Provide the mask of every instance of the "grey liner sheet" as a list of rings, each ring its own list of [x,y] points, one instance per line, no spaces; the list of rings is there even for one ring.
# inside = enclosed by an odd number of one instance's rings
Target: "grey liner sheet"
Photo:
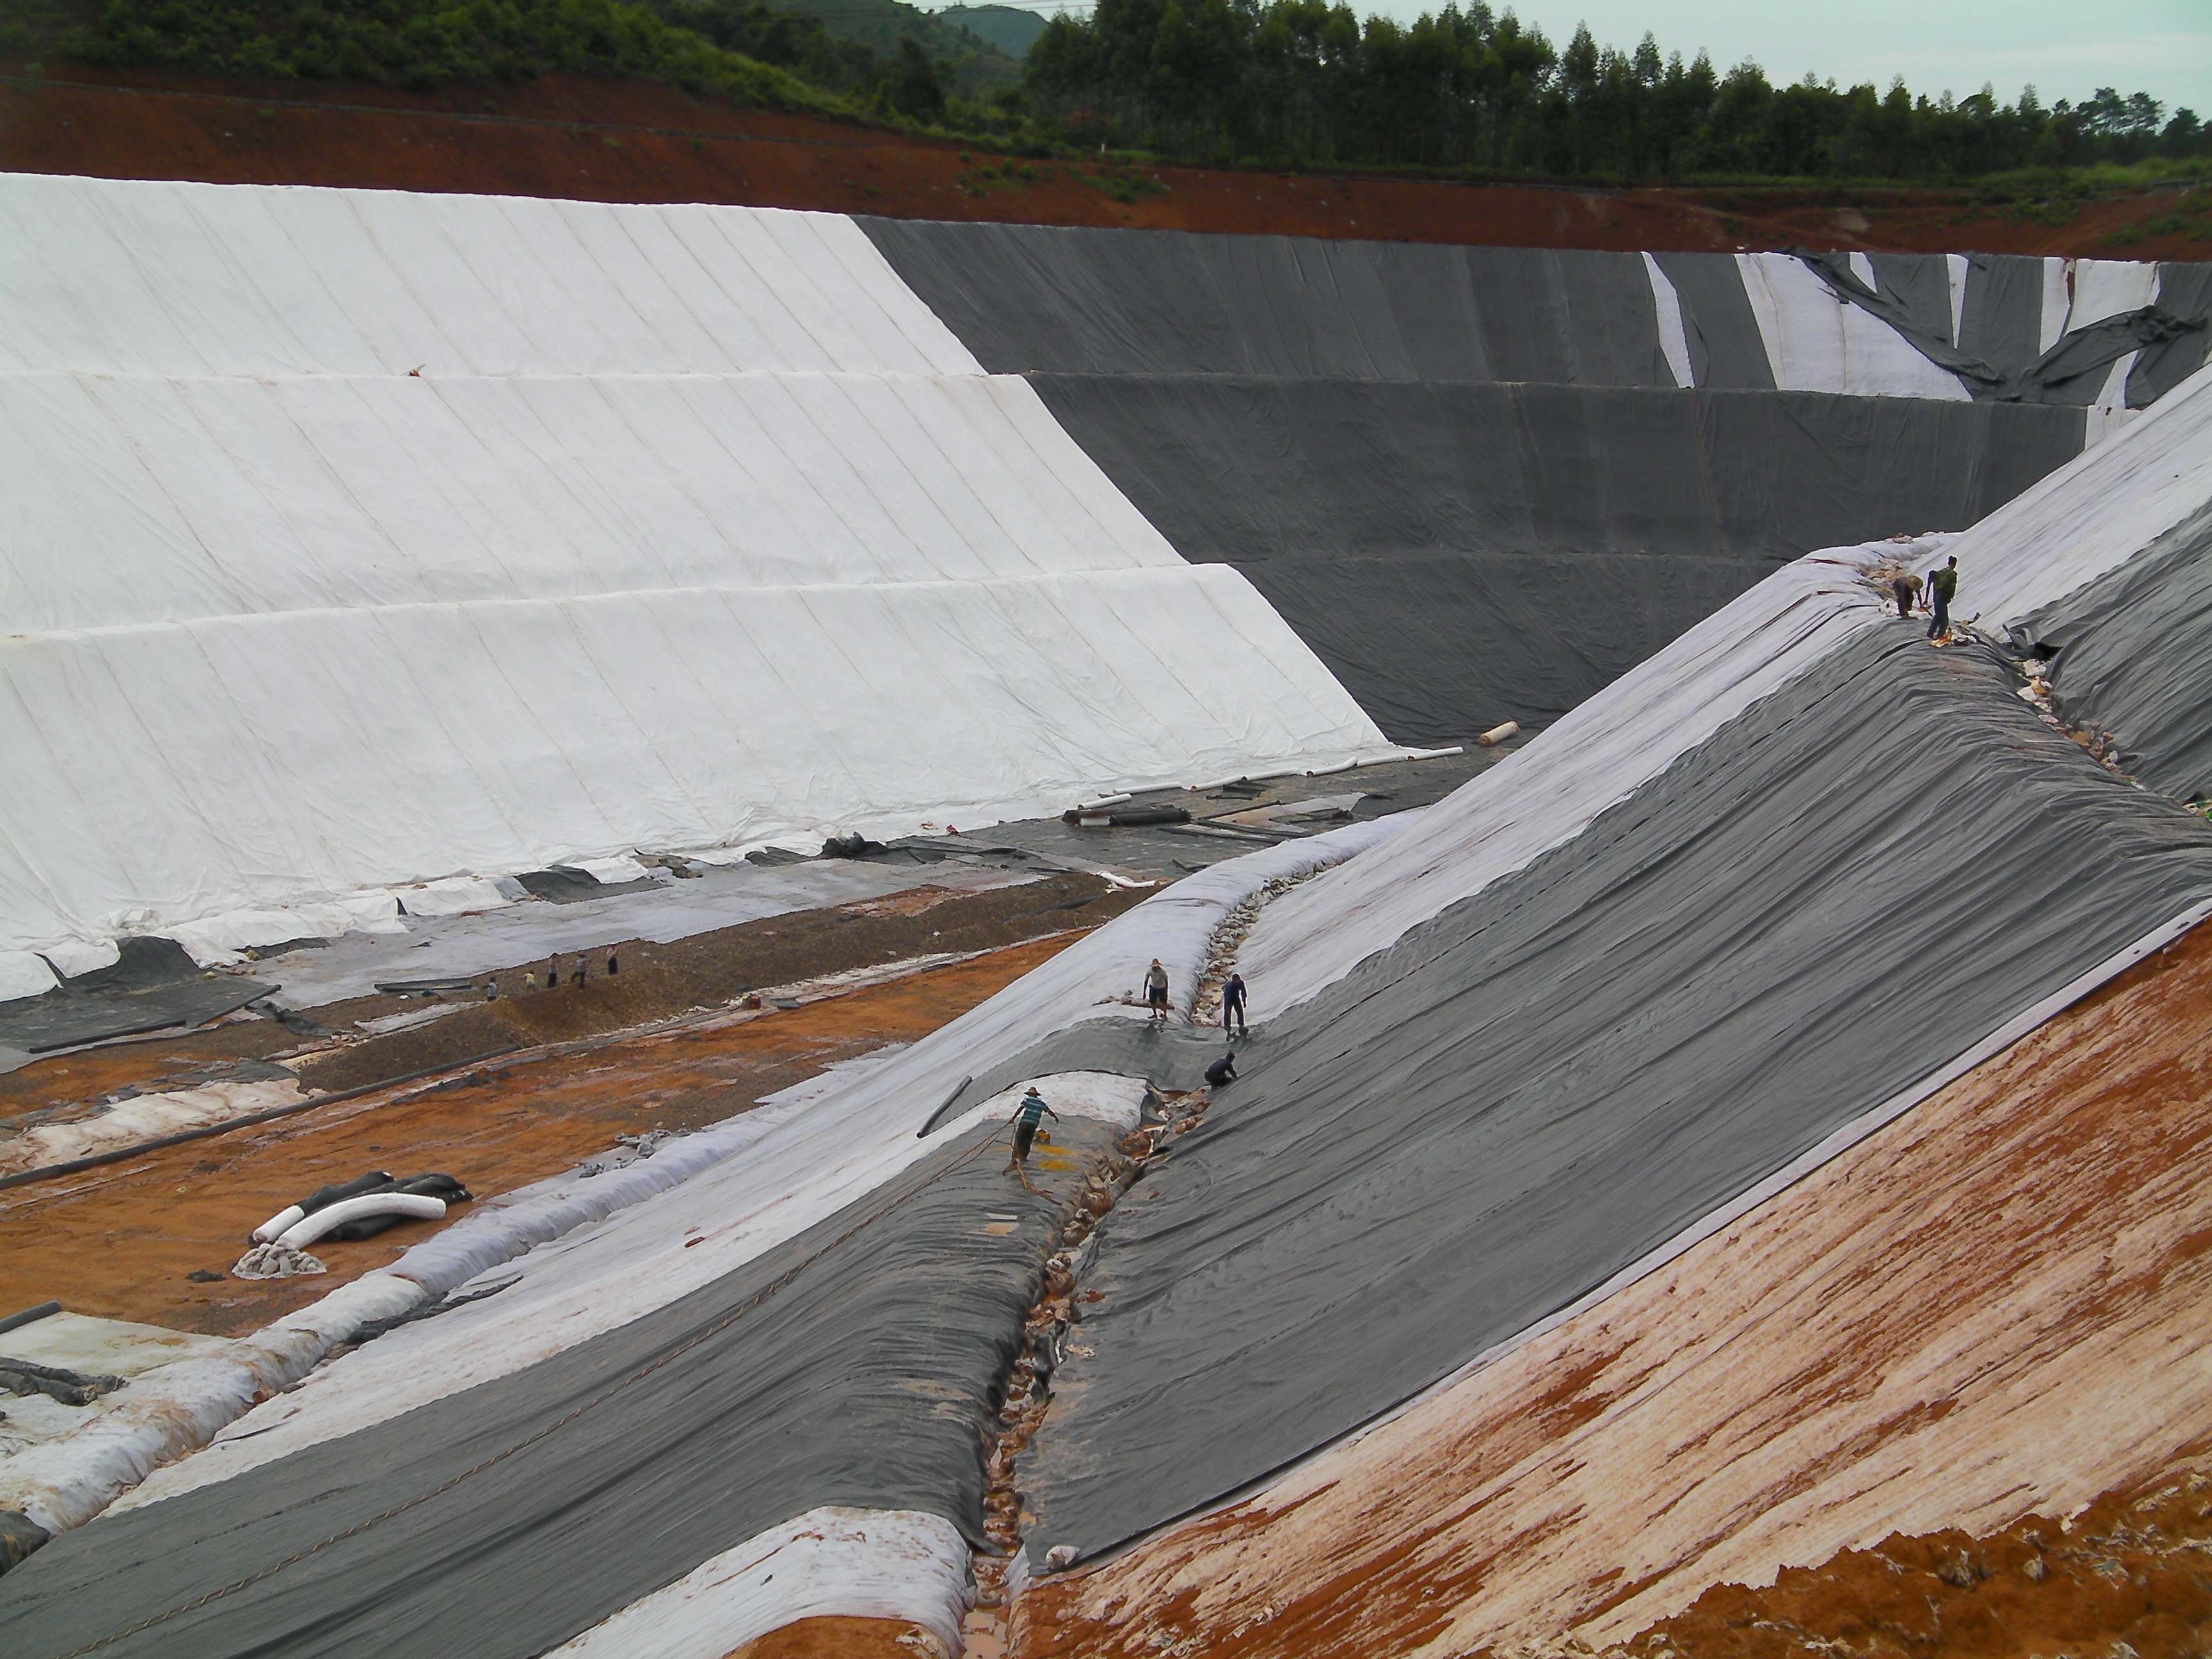
[[[1510,717],[1532,726],[1554,719],[1786,561],[1810,550],[1930,530],[1964,528],[2080,452],[2083,415],[2068,408],[1788,393],[1264,379],[1037,375],[1033,383],[1057,418],[1185,557],[1239,568],[1394,739],[1453,742]]]
[[[439,1496],[196,1610],[100,1649],[101,1655],[204,1659],[376,1653],[529,1659],[767,1528],[822,1504],[924,1510],[980,1538],[985,1434],[1041,1279],[1048,1219],[1079,1177],[1036,1167],[1037,1197],[1003,1174],[1003,1140],[808,1267],[773,1300],[684,1353],[676,1351],[865,1214],[921,1186],[986,1137],[977,1128],[804,1235],[714,1283],[551,1359],[224,1482],[65,1533],[0,1579],[0,1626],[9,1659],[52,1659],[283,1562],[299,1549],[436,1489],[453,1476],[558,1423],[546,1437]],[[1095,1151],[1113,1138],[1108,1125],[1073,1116],[1048,1126],[1061,1147]],[[621,1379],[663,1358],[669,1363],[611,1399],[588,1405]],[[1021,1218],[1011,1237],[984,1231],[993,1213]]]
[[[2048,675],[2063,717],[2071,725],[2110,732],[2118,739],[2124,768],[2151,787],[2184,801],[2212,798],[2212,711],[2205,694],[2204,672],[2212,661],[2212,508],[2206,508],[2164,534],[2143,552],[2077,592],[2036,613],[2015,632],[2023,643],[2039,644],[2057,653]]]
[[[1996,664],[1970,649],[1934,650],[1913,623],[1875,629],[1753,709],[1571,842],[1373,957],[1315,1002],[1257,1028],[1242,1079],[1159,1173],[1103,1223],[1085,1346],[1024,1468],[1034,1556],[1063,1544],[1091,1554],[1227,1495],[1342,1435],[1579,1296],[1861,1114],[1928,1075],[2021,1012],[2212,893],[2212,826],[2110,775],[2034,718]]]
[[[1666,364],[1644,255],[870,220],[862,226],[892,265],[991,372],[1026,374],[1061,423],[1184,556],[1241,568],[1390,736],[1411,743],[1454,742],[1510,717],[1532,728],[1558,717],[1789,558],[1820,547],[1967,526],[2081,451],[2085,425],[2078,410],[1984,409],[1927,400],[1778,392],[1737,262],[1727,253],[1655,255],[1677,299],[1698,391],[1680,390]],[[2025,260],[1966,320],[1978,343],[2034,361],[2041,265]],[[1900,319],[1949,331],[1948,272],[1940,256],[1898,256],[1881,267],[1901,285]]]
[[[992,373],[1274,376],[1396,381],[1528,381],[1610,386],[1672,386],[1641,255],[1295,238],[862,219],[862,228],[899,273]]]

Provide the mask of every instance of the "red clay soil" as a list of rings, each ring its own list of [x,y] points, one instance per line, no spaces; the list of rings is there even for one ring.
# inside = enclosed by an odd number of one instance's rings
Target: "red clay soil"
[[[390,1260],[433,1231],[416,1224],[365,1241],[316,1246],[328,1274],[254,1283],[225,1276],[252,1227],[317,1186],[381,1167],[404,1176],[444,1170],[483,1196],[511,1190],[613,1147],[617,1134],[696,1128],[744,1109],[759,1098],[883,1045],[924,1036],[1064,949],[1068,935],[1017,946],[848,994],[720,1026],[645,1034],[578,1053],[471,1073],[453,1084],[358,1099],[94,1171],[0,1194],[0,1310],[58,1298],[70,1310],[220,1335],[243,1334]],[[194,1271],[224,1276],[194,1281]]]
[[[1844,1552],[1816,1568],[1786,1570],[1769,1589],[1717,1586],[1686,1612],[1602,1654],[1608,1659],[1655,1659],[1665,1653],[1705,1659],[2039,1659],[2042,1656],[2131,1653],[2143,1659],[2193,1659],[2212,1650],[2212,1476],[2193,1462],[2102,1498],[2071,1518],[2031,1517],[1986,1539],[1954,1530],[1921,1537],[1890,1537],[1869,1550]]]
[[[2096,198],[2057,224],[1954,191],[1586,189],[1160,167],[1144,168],[1136,200],[1115,200],[1105,183],[1121,168],[1064,161],[1006,164],[986,152],[849,123],[714,104],[659,84],[556,76],[517,86],[469,87],[417,96],[386,88],[295,83],[261,88],[61,64],[34,79],[0,59],[0,169],[112,177],[364,186],[629,202],[697,201],[927,218],[1258,233],[1564,248],[1723,250],[1796,246],[2099,255],[2142,259],[2212,258],[2212,191],[2144,191]]]
[[[2199,1653],[2212,1577],[2201,1481],[2154,1504],[2160,1536],[2128,1543],[2136,1499],[2212,1447],[2212,1372],[2204,1364],[2212,1267],[2212,925],[2201,926],[1791,1187],[1608,1298],[1243,1501],[1154,1535],[1091,1570],[1046,1577],[1020,1598],[1013,1651],[1022,1659],[1151,1659],[1164,1650],[1215,1658],[1562,1659],[1601,1650],[1644,1659],[2008,1654]],[[2030,1534],[2045,1537],[2048,1594],[2022,1580]],[[2076,1513],[2116,1494],[2069,1534],[2033,1518]],[[1836,1648],[1786,1644],[1793,1623]]]
[[[728,1656],[728,1659],[910,1659],[941,1652],[941,1643],[918,1626],[906,1621],[832,1616],[803,1620],[754,1640]]]

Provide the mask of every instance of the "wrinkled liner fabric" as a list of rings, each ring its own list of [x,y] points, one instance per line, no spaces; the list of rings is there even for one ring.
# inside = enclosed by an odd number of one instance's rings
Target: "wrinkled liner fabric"
[[[837,1616],[909,1622],[930,1632],[950,1654],[960,1652],[962,1620],[969,1601],[969,1548],[957,1528],[936,1516],[914,1511],[875,1510],[824,1506],[746,1540],[551,1651],[549,1659],[723,1659],[758,1638],[805,1618]]]
[[[197,1492],[110,1516],[58,1538],[0,1582],[14,1647],[35,1656],[115,1635],[106,1651],[213,1658],[259,1649],[301,1655],[354,1653],[399,1643],[419,1653],[525,1659],[568,1640],[768,1530],[822,1504],[933,1514],[979,1540],[985,1475],[981,1451],[1038,1290],[1054,1226],[1122,1127],[1072,1113],[1052,1123],[1050,1155],[1031,1157],[1033,1189],[1006,1175],[1003,1122],[930,1143],[924,1159],[800,1236],[649,1313],[532,1367]]]
[[[1448,742],[1511,717],[1528,725],[1557,718],[1787,560],[1811,550],[1902,533],[1963,529],[2081,453],[2084,416],[2072,409],[1824,394],[1178,377],[1037,376],[1036,388],[1059,420],[1186,558],[1229,562],[1243,572],[1394,739]]]
[[[1966,649],[1931,652],[1915,623],[1896,622],[1856,635],[1559,849],[1436,918],[1261,1032],[1228,1111],[1186,1139],[1147,1203],[1118,1207],[1103,1224],[1086,1348],[1024,1473],[1035,1548],[1101,1549],[1218,1497],[1336,1438],[1579,1295],[2094,965],[2212,896],[2212,829],[2110,775],[2014,697],[2002,670]]]

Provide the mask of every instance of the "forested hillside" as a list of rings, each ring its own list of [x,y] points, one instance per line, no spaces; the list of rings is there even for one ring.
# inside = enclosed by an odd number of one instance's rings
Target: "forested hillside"
[[[1314,0],[1101,0],[1088,19],[1055,18],[1029,54],[1027,82],[1036,114],[1120,143],[1190,159],[1436,167],[1567,177],[1677,178],[1720,174],[1905,179],[1966,178],[2011,169],[2205,154],[2209,135],[2194,113],[2106,88],[2079,106],[2040,101],[2032,88],[2006,104],[1988,86],[1963,99],[1811,81],[1776,88],[1753,64],[1721,72],[1705,58],[1667,54],[1650,33],[1627,53],[1599,45],[1583,27],[1560,50],[1539,30],[1478,0],[1403,24]]]
[[[1559,49],[1538,29],[1479,0],[1402,23],[1313,0],[1101,0],[1087,17],[1038,18],[1001,6],[930,13],[890,0],[15,0],[0,22],[0,51],[254,80],[372,82],[414,88],[525,80],[552,71],[656,80],[738,103],[918,123],[1042,156],[1069,146],[1116,149],[1194,163],[1434,170],[1446,174],[1589,180],[1812,179],[1950,182],[2115,162],[2192,176],[2204,171],[2212,135],[2193,112],[2105,88],[2078,105],[2025,89],[2006,103],[1988,86],[1966,97],[1806,81],[1778,88],[1750,63],[1721,71],[1705,57],[1666,53],[1650,33],[1627,52],[1600,46],[1585,28]],[[1006,51],[960,25],[963,15],[1005,38]],[[1042,29],[1019,62],[1020,37]]]

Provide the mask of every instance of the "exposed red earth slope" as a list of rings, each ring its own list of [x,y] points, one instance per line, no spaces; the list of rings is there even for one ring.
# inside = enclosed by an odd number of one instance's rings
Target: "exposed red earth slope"
[[[0,169],[91,175],[383,187],[639,202],[698,201],[937,218],[1617,250],[1820,247],[2057,253],[2137,258],[2212,257],[2212,190],[2142,191],[2092,199],[2059,225],[2019,209],[1989,206],[1967,191],[1641,189],[1615,191],[1160,167],[1142,168],[1134,200],[1118,200],[1107,187],[1125,169],[1094,163],[1010,161],[971,147],[812,117],[727,107],[659,84],[556,76],[512,87],[468,87],[417,96],[386,88],[292,82],[258,87],[59,64],[30,78],[23,64],[0,64]]]
[[[1018,1611],[1018,1651],[1024,1656],[1414,1656],[1511,1655],[1567,1641],[1715,1657],[1806,1650],[1721,1633],[1796,1596],[1802,1574],[1760,1598],[1703,1597],[1720,1584],[1773,1585],[1778,1572],[1918,1534],[1929,1561],[1954,1547],[1945,1529],[1981,1538],[2075,1510],[2169,1472],[2212,1437],[2212,1370],[2203,1364],[2212,1243],[2212,926],[2161,952],[1667,1267],[1246,1501],[1159,1534],[1094,1571],[1042,1583]],[[2106,1639],[2137,1618],[2079,1601],[2037,1615],[2047,1632],[2084,1620]],[[1863,1645],[1835,1653],[2013,1653],[1962,1644]],[[2169,1608],[2191,1630],[2203,1619],[2202,1587]],[[2104,1595],[2110,1573],[2090,1566],[2081,1598]],[[1682,1618],[1679,1638],[1638,1638],[1658,1621]],[[2191,1575],[2203,1558],[2188,1545],[2166,1565]]]

